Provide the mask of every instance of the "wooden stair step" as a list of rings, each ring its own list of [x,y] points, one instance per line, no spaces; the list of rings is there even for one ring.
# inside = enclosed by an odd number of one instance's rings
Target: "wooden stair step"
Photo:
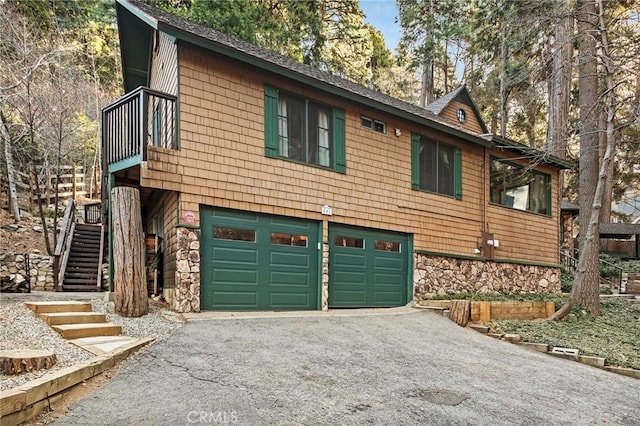
[[[121,326],[111,323],[84,323],[82,324],[74,324],[52,325],[52,329],[60,334],[67,339],[73,339],[100,336],[107,336],[120,335],[122,331]]]
[[[97,287],[97,280],[94,280],[91,284],[87,283],[88,284],[75,284],[67,285],[63,284],[63,286],[62,290],[72,292],[70,291],[89,292],[101,291],[102,289]]]
[[[63,285],[84,284],[93,283],[91,284],[96,285],[97,275],[92,278],[91,277],[81,278],[64,278],[63,281]]]
[[[39,314],[40,317],[49,325],[75,324],[82,323],[106,323],[106,314],[91,312],[62,312],[60,313],[49,313]]]
[[[26,302],[25,305],[35,313],[39,314],[42,313],[77,312],[92,312],[92,307],[90,302],[70,301],[50,301],[48,302]]]

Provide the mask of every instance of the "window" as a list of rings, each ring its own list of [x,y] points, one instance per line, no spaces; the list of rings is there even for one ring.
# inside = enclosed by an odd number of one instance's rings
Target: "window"
[[[401,245],[399,242],[382,240],[375,240],[375,250],[380,251],[400,252],[401,250]]]
[[[458,199],[462,199],[462,153],[459,148],[431,139],[412,133],[412,189],[418,189],[454,197]]]
[[[361,238],[341,236],[336,236],[333,243],[337,246],[355,248],[364,248],[364,240]]]
[[[282,92],[270,86],[265,86],[265,155],[274,158],[283,158],[328,168],[344,173],[345,167],[344,141],[345,137],[344,110],[328,107],[307,99]]]
[[[490,203],[520,210],[549,215],[551,214],[551,193],[550,176],[513,163],[492,157],[490,169]]]
[[[306,235],[295,235],[284,233],[271,233],[271,244],[282,245],[296,246],[303,247],[307,247],[307,243],[308,239]]]
[[[361,116],[361,127],[365,128],[381,133],[386,133],[386,123],[382,121],[373,119],[363,116]]]
[[[235,228],[225,227],[220,227],[216,226],[214,229],[214,238],[217,239],[233,240],[237,241],[254,242],[256,241],[256,230],[248,230]]]

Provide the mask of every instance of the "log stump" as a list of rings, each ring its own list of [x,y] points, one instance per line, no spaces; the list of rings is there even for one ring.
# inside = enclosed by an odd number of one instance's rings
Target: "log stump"
[[[53,352],[40,350],[0,350],[0,371],[5,374],[12,375],[24,373],[38,370],[51,368],[56,362],[56,357]]]
[[[115,313],[125,317],[139,317],[149,313],[149,308],[147,292],[145,262],[146,254],[142,223],[140,197],[139,192],[136,188],[126,187],[117,187],[112,189],[111,196],[112,201],[113,243],[114,301]]]
[[[454,321],[460,326],[465,327],[469,321],[470,315],[470,301],[466,300],[453,300],[451,306],[450,311],[449,318]]]

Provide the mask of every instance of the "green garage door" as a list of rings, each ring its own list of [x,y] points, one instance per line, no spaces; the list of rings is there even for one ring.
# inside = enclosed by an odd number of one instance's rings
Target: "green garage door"
[[[318,309],[318,238],[319,226],[317,222],[222,209],[202,208],[200,213],[201,223],[201,310],[291,310]]]
[[[330,250],[329,269],[330,273],[329,288],[329,307],[387,307],[402,306],[407,303],[408,251],[408,235],[373,230],[329,225]]]

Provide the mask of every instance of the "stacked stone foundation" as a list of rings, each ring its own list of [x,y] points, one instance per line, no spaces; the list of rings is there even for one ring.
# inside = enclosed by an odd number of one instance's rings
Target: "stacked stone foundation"
[[[414,254],[414,299],[420,300],[438,296],[451,295],[459,293],[500,293],[504,294],[531,293],[553,293],[560,292],[560,268],[551,266],[531,265],[468,259],[460,259],[422,254]]]

